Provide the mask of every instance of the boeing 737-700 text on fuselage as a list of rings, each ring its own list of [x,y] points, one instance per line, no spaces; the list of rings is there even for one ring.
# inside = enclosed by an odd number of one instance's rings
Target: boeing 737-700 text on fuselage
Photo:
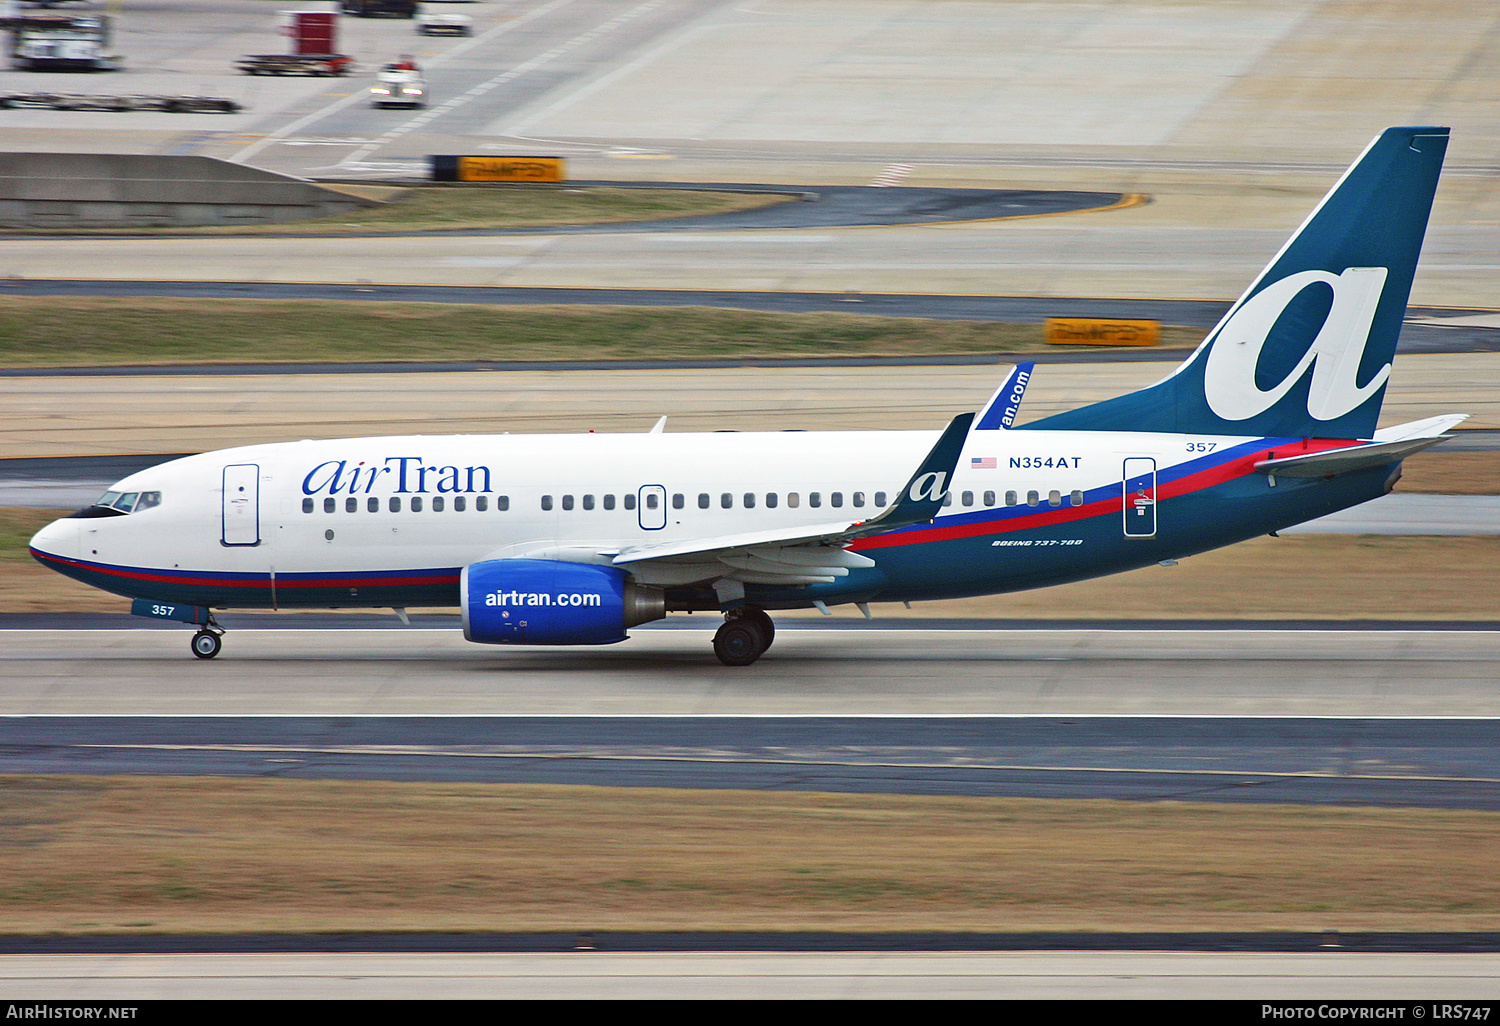
[[[1392,489],[1404,457],[1441,440],[1462,414],[1377,430],[1377,422],[1447,142],[1447,128],[1390,128],[1373,141],[1200,346],[1171,376],[1144,390],[1016,427],[1012,421],[1032,368],[1019,366],[981,413],[958,416],[942,431],[384,437],[253,445],[180,459],[128,476],[90,506],[39,531],[30,543],[34,558],[62,573],[134,600],[133,612],[198,624],[191,649],[207,659],[222,647],[214,609],[458,606],[468,640],[493,644],[600,645],[626,640],[628,628],[678,611],[719,610],[726,616],[713,645],[723,663],[747,666],[767,651],[775,632],[767,610],[951,598],[1035,588],[1129,570],[1262,535],[1378,497]]]

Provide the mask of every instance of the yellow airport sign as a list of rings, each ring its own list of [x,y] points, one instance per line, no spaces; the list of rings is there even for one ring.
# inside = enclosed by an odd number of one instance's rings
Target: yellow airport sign
[[[558,157],[537,157],[463,156],[458,159],[458,180],[476,182],[488,181],[503,182],[562,182],[565,177],[565,159]]]
[[[488,182],[563,182],[566,175],[564,158],[551,156],[483,156],[429,155],[431,179],[435,181]]]
[[[1067,344],[1121,346],[1153,346],[1159,343],[1161,322],[1154,320],[1126,320],[1091,318],[1046,318],[1044,339],[1047,344]]]

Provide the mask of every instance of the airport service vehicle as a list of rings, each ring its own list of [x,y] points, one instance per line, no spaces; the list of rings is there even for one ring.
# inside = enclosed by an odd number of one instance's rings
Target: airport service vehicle
[[[98,15],[49,14],[20,15],[9,19],[11,64],[17,70],[38,71],[79,71],[118,70],[121,65],[120,57],[109,53],[111,26],[109,17]]]
[[[422,13],[417,16],[415,28],[418,34],[426,36],[440,36],[444,35],[461,36],[471,36],[473,23],[470,16],[458,14],[434,14]]]
[[[1439,442],[1463,414],[1378,429],[1376,425],[1448,138],[1447,128],[1390,128],[1372,142],[1191,356],[1167,378],[1143,390],[1018,426],[1014,418],[1033,368],[1019,365],[982,411],[960,415],[939,431],[665,433],[617,434],[355,438],[254,445],[187,457],[129,475],[87,508],[42,528],[31,541],[32,556],[61,573],[134,600],[132,612],[195,624],[192,652],[207,659],[221,651],[215,609],[262,608],[456,606],[471,642],[524,645],[605,645],[626,640],[629,627],[680,611],[722,611],[713,649],[728,666],[754,663],[775,638],[770,610],[930,600],[1037,588],[1148,566],[1262,535],[1381,496],[1397,482],[1403,458]]]
[[[287,11],[280,14],[281,31],[292,39],[292,52],[285,54],[254,54],[241,57],[236,63],[237,69],[246,74],[257,75],[341,76],[349,72],[355,63],[351,56],[337,52],[337,13],[317,11]]]
[[[370,87],[371,105],[375,107],[390,107],[397,106],[416,107],[425,105],[426,84],[420,72],[412,69],[386,67],[376,74],[376,82]]]
[[[339,7],[342,12],[360,17],[384,17],[411,18],[416,15],[418,8],[417,0],[341,0]]]

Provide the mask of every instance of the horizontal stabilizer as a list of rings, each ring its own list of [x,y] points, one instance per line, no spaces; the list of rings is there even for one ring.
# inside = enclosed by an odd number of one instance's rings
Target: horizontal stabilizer
[[[1269,475],[1288,477],[1328,477],[1390,464],[1435,445],[1451,436],[1439,435],[1398,441],[1380,442],[1334,450],[1283,458],[1258,461],[1253,468],[1257,471]]]
[[[1448,414],[1398,425],[1376,431],[1371,438],[1377,442],[1386,442],[1420,438],[1450,437],[1444,434],[1469,418],[1470,414]]]

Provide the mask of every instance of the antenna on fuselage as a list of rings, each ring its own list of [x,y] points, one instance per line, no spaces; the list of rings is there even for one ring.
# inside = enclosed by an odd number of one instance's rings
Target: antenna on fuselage
[[[649,431],[648,433],[655,434],[663,433],[668,417],[664,415],[660,417]]]

